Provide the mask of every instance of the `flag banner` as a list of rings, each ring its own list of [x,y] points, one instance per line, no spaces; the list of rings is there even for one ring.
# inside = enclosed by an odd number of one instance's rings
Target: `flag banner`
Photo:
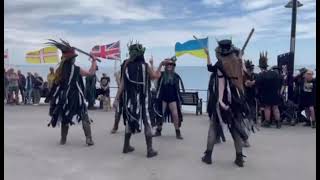
[[[58,53],[58,49],[55,47],[48,47],[35,51],[27,52],[26,56],[26,60],[28,63],[35,64],[54,64],[58,63],[59,57]]]
[[[118,41],[113,43],[105,45],[97,45],[92,48],[91,52],[94,56],[106,59],[118,60],[122,59],[121,58],[120,52],[121,54],[120,47],[120,41]]]
[[[4,50],[4,60],[7,60],[8,58],[8,49]]]
[[[181,56],[185,54],[190,54],[199,58],[201,58],[206,59],[207,57],[206,52],[205,54],[204,48],[208,48],[208,38],[203,39],[191,40],[190,40],[182,44],[179,42],[178,41],[175,45],[175,53],[177,57]]]

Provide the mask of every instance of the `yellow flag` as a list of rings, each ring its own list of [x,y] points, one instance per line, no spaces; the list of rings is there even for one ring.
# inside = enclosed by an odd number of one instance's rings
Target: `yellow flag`
[[[35,51],[27,52],[26,56],[26,60],[28,63],[35,64],[54,64],[58,63],[58,59],[59,59],[58,55],[58,51],[56,47],[48,47]]]

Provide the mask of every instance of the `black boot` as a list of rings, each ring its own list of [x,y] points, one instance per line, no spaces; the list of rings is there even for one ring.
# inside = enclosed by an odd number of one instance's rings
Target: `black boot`
[[[243,157],[247,157],[245,156],[241,153],[237,153],[236,156],[236,158],[234,162],[237,166],[242,167],[244,166],[244,162]]]
[[[311,123],[312,128],[316,128],[316,123],[317,122],[313,121]]]
[[[280,129],[281,127],[281,121],[279,120],[277,121],[276,122],[276,128]]]
[[[63,145],[66,143],[67,136],[69,127],[68,125],[63,125],[62,123],[61,128],[61,135],[60,144]]]
[[[134,149],[131,145],[130,147],[130,143],[131,133],[126,133],[125,136],[124,142],[123,153],[126,153],[124,154],[134,151]]]
[[[264,120],[261,126],[264,127],[269,128],[271,126],[271,122],[266,120]]]
[[[113,134],[117,132],[120,119],[120,115],[116,115],[115,118],[113,129],[111,130],[111,134]]]
[[[220,137],[216,137],[216,141],[215,144],[220,144],[221,142],[221,138]]]
[[[92,139],[91,130],[90,121],[89,123],[89,118],[87,115],[82,121],[83,128],[86,139],[86,144],[89,146],[94,145],[94,143]]]
[[[180,129],[176,129],[176,138],[182,140],[183,138],[181,135]]]
[[[310,125],[311,127],[311,122],[309,121],[307,121],[303,126],[309,127]]]
[[[202,162],[206,163],[207,164],[212,164],[212,150],[207,150],[206,149],[205,154],[202,158]]]
[[[147,147],[147,158],[151,158],[152,157],[157,156],[158,152],[157,154],[157,151],[153,150],[152,145],[152,136],[145,136]]]
[[[157,128],[155,134],[152,136],[155,137],[161,136],[161,133],[162,129],[161,128]]]

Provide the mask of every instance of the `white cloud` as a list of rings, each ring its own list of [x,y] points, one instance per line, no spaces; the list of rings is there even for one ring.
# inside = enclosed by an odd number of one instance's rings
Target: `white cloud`
[[[242,3],[241,4],[243,9],[250,10],[258,9],[263,8],[267,6],[272,4],[273,2],[273,0],[242,0]]]
[[[233,0],[202,0],[202,3],[205,5],[209,5],[215,7],[223,5],[223,4],[231,2]]]

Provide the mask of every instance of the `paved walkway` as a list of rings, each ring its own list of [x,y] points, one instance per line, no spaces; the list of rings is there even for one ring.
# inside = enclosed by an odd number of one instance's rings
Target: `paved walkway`
[[[285,126],[281,129],[264,129],[250,137],[251,147],[243,151],[248,157],[244,168],[238,168],[232,163],[235,157],[232,139],[227,132],[227,142],[216,146],[214,150],[214,161],[212,165],[203,164],[200,159],[205,149],[208,126],[207,116],[185,115],[184,122],[182,126],[182,133],[184,140],[180,141],[175,139],[174,129],[172,125],[165,125],[162,137],[154,138],[154,148],[159,151],[159,155],[151,159],[146,159],[146,148],[143,134],[133,135],[132,144],[136,149],[133,153],[125,155],[121,153],[122,149],[124,129],[121,123],[120,132],[113,135],[109,133],[113,123],[113,112],[90,111],[91,116],[94,120],[92,127],[95,146],[89,147],[85,146],[84,135],[80,124],[70,128],[67,144],[63,146],[59,145],[60,129],[47,127],[48,119],[48,106],[5,106],[4,111],[4,180],[19,180],[23,179],[34,180],[163,180],[264,180],[279,180],[283,179],[296,180],[316,180],[316,130],[299,126],[294,127]]]

